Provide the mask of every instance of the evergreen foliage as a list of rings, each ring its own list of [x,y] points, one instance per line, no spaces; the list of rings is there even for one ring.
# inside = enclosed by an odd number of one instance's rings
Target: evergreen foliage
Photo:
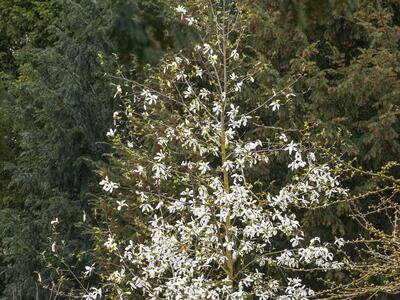
[[[266,80],[280,82],[285,79],[286,72],[303,73],[294,87],[297,95],[296,107],[288,112],[283,110],[277,124],[293,123],[300,127],[304,124],[321,132],[316,140],[335,154],[347,160],[354,160],[354,166],[369,170],[378,171],[391,161],[396,161],[400,157],[398,136],[400,131],[399,112],[399,32],[399,5],[397,1],[361,1],[337,1],[335,8],[329,5],[321,7],[304,5],[303,22],[298,22],[298,11],[290,11],[278,1],[267,3],[260,1],[254,22],[254,36],[257,42],[248,42],[255,47],[256,54],[270,64],[270,72]],[[365,232],[351,219],[352,209],[348,204],[338,204],[329,211],[322,210],[307,214],[304,219],[310,224],[309,234],[316,234],[320,236],[342,236],[353,238]],[[371,180],[362,180],[353,178],[346,183],[354,196],[379,187]],[[375,225],[390,231],[391,225],[385,222],[386,218],[375,216]],[[374,201],[372,196],[369,202],[363,201],[357,204],[365,211]],[[392,168],[390,174],[398,178],[398,169]],[[346,273],[335,275],[342,279],[347,278]],[[312,280],[315,284],[315,275],[311,275]]]
[[[132,70],[125,76],[142,82],[149,63],[156,64],[166,51],[200,37],[196,32],[187,30],[179,23],[171,22],[171,1],[159,0],[0,0],[0,299],[48,299],[52,293],[42,288],[41,284],[57,290],[61,273],[65,275],[65,266],[60,262],[61,258],[52,256],[51,245],[54,241],[69,265],[81,270],[91,257],[87,253],[93,246],[81,224],[85,213],[89,224],[95,219],[91,194],[99,194],[98,178],[94,173],[100,163],[111,174],[118,169],[128,169],[135,159],[123,161],[118,160],[130,150],[125,148],[111,149],[106,143],[106,132],[113,125],[112,114],[119,104],[111,80],[105,73],[114,74],[118,71],[117,64],[124,70]],[[400,158],[400,79],[400,3],[396,0],[349,0],[345,1],[305,0],[255,0],[247,14],[251,24],[251,34],[244,36],[243,54],[248,64],[257,62],[262,68],[252,89],[244,87],[237,101],[247,108],[256,107],[264,102],[272,88],[279,90],[295,77],[296,81],[292,88],[297,98],[274,113],[269,109],[261,109],[257,120],[260,126],[245,134],[247,138],[272,138],[273,134],[262,127],[291,128],[295,137],[308,139],[310,143],[330,150],[331,154],[352,162],[354,167],[379,172],[389,162]],[[337,236],[352,238],[364,232],[351,218],[352,206],[339,204],[323,210],[318,210],[302,215],[308,227],[305,234],[322,236],[331,241]],[[262,178],[254,184],[260,192],[288,181],[286,172],[281,171],[287,157],[277,157],[277,167],[252,170],[250,178]],[[367,176],[350,177],[346,184],[353,196],[381,185]],[[132,231],[131,215],[121,220],[113,219],[122,236]],[[386,232],[392,231],[392,225],[377,215],[372,223]],[[70,291],[78,285],[66,277],[59,291]],[[351,279],[349,274],[336,272],[327,275],[345,282]],[[368,205],[378,202],[378,197],[371,197],[357,208],[368,212]],[[388,175],[399,178],[399,168],[390,168]],[[308,278],[312,287],[319,287],[312,272]],[[97,252],[99,258],[107,262],[108,256]],[[112,163],[103,154],[111,151]],[[56,227],[50,223],[57,218],[61,222]],[[108,210],[97,202],[95,209]],[[39,273],[43,281],[38,283]]]
[[[90,221],[90,194],[95,178],[95,164],[108,149],[104,142],[106,130],[112,122],[111,116],[115,102],[113,89],[104,73],[115,73],[112,52],[128,54],[132,57],[125,63],[131,63],[137,54],[139,62],[156,61],[162,50],[162,37],[164,22],[161,15],[156,18],[148,17],[156,8],[154,1],[121,1],[122,9],[113,1],[98,2],[89,0],[62,0],[56,1],[4,1],[0,3],[2,16],[0,28],[3,37],[1,41],[2,77],[2,103],[8,101],[9,105],[2,105],[1,114],[7,117],[1,119],[1,154],[2,166],[7,165],[7,174],[2,171],[1,186],[6,196],[2,196],[0,235],[2,254],[0,269],[1,295],[7,299],[16,296],[28,299],[54,297],[57,289],[61,291],[70,289],[78,283],[65,280],[59,288],[57,278],[58,268],[66,268],[61,263],[49,258],[51,252],[49,239],[53,231],[52,220],[58,219],[63,222],[58,228],[57,242],[65,241],[64,255],[70,259],[65,262],[74,265],[80,260],[79,253],[90,248],[90,241],[76,224],[82,221],[83,214],[87,212]],[[41,284],[46,284],[51,291],[47,292],[41,288]],[[130,23],[131,19],[141,19],[139,23]],[[151,30],[158,33],[153,36],[147,35]],[[130,32],[117,32],[122,27]],[[38,284],[39,274],[44,281]],[[131,13],[129,20],[123,13]],[[123,39],[131,39],[127,45]],[[49,271],[47,263],[53,263]]]

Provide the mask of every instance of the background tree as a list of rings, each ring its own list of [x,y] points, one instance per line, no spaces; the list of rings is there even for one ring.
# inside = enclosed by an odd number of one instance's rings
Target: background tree
[[[267,3],[259,2],[259,9],[254,16],[254,41],[248,42],[261,59],[265,60],[270,66],[270,70],[265,77],[265,81],[276,82],[284,82],[288,72],[304,74],[293,88],[298,95],[295,104],[290,110],[282,109],[276,124],[284,124],[288,122],[300,128],[304,123],[323,131],[317,138],[318,142],[324,141],[329,148],[337,155],[349,160],[355,159],[353,166],[376,173],[389,162],[398,159],[399,107],[398,97],[399,89],[398,71],[396,67],[398,63],[399,20],[398,15],[399,10],[397,1],[358,1],[329,3],[323,7],[310,5],[309,9],[307,5],[314,1],[303,1],[304,12],[288,10],[280,1]],[[306,215],[305,220],[311,227],[306,231],[321,236],[346,234],[349,239],[355,239],[366,232],[357,220],[350,217],[353,213],[352,207],[345,203],[339,203],[330,210],[315,211]],[[377,185],[364,177],[356,176],[346,183],[353,195],[370,191]],[[381,219],[375,215],[376,219],[373,224],[390,232],[392,227],[384,215]],[[364,212],[368,211],[368,204],[358,201],[359,209]],[[398,179],[398,169],[392,168],[390,175]],[[347,278],[348,273],[335,274],[338,280]],[[302,24],[297,22],[299,13],[304,16]],[[383,291],[380,297],[387,299]],[[312,280],[315,284],[315,276],[311,275]],[[376,197],[377,204],[380,197]]]
[[[7,268],[12,263],[12,255],[28,257],[25,261],[29,261],[29,254],[26,255],[27,244],[17,238],[22,237],[16,234],[17,230],[8,223],[8,217],[13,218],[14,224],[19,224],[18,211],[21,207],[22,200],[7,188],[10,182],[12,175],[9,164],[13,162],[19,152],[19,125],[16,121],[14,110],[15,100],[12,93],[12,86],[18,76],[18,64],[14,56],[16,52],[24,47],[39,47],[45,44],[47,35],[44,30],[48,25],[52,16],[49,3],[41,3],[30,1],[0,1],[1,16],[0,29],[0,64],[1,128],[0,140],[1,148],[1,169],[0,173],[1,189],[1,235],[0,249],[1,247],[0,270],[1,278],[0,283],[1,291],[7,291],[8,297],[23,297],[20,287],[26,284],[26,278],[21,278],[17,281],[13,281],[13,272]],[[35,285],[32,281],[32,290],[35,291]]]
[[[81,230],[71,224],[82,219],[84,208],[91,222],[87,192],[91,192],[98,179],[93,174],[94,161],[102,158],[101,153],[110,148],[95,142],[104,141],[104,133],[112,123],[109,113],[113,111],[115,90],[103,76],[104,72],[114,73],[115,66],[108,57],[115,51],[124,67],[133,70],[128,76],[141,80],[146,62],[154,62],[177,41],[185,43],[190,30],[184,33],[182,24],[167,21],[171,13],[164,1],[129,0],[107,1],[55,1],[1,0],[0,5],[0,185],[1,190],[0,259],[0,293],[4,297],[35,298],[38,275],[33,271],[44,272],[40,251],[51,251],[47,237],[54,229],[49,222],[59,216],[57,250],[62,249],[61,236],[80,239]],[[304,75],[292,86],[297,99],[274,112],[269,109],[260,110],[259,126],[251,133],[258,137],[273,138],[274,134],[262,126],[296,129],[292,135],[299,139],[309,132],[322,134],[309,136],[314,142],[323,142],[335,153],[349,160],[356,158],[352,166],[377,173],[389,162],[399,157],[398,135],[399,131],[399,69],[399,3],[394,0],[375,1],[359,0],[345,1],[286,0],[282,1],[253,1],[247,16],[251,22],[252,34],[244,37],[245,41],[242,53],[249,61],[256,60],[264,66],[252,88],[243,87],[239,102],[249,107],[260,105],[268,97],[272,87],[277,91],[285,87],[290,78]],[[310,236],[325,236],[330,240],[343,233],[350,239],[368,235],[354,212],[366,213],[372,203],[378,206],[383,195],[371,196],[358,207],[339,202],[330,208],[307,213],[304,217]],[[260,168],[252,171],[252,178],[264,178],[256,183],[259,190],[273,188],[274,184],[288,180],[287,174],[278,164],[276,168]],[[370,190],[379,185],[367,176],[354,176],[346,182],[352,196]],[[371,228],[379,228],[389,235],[394,230],[389,218],[375,214]],[[349,273],[336,273],[328,275],[349,283]],[[82,247],[69,242],[66,257]],[[131,232],[130,223],[119,220],[122,229]],[[389,175],[398,178],[398,168],[392,168]],[[314,273],[309,283],[318,289]],[[283,156],[279,160],[282,166],[286,163],[287,157]],[[388,197],[393,204],[396,198]],[[359,257],[354,251],[352,258]],[[369,256],[364,252],[363,259]]]
[[[61,284],[57,280],[57,273],[65,269],[65,265],[55,264],[49,272],[46,265],[50,262],[43,259],[43,251],[51,252],[49,237],[54,229],[50,222],[59,219],[57,247],[63,248],[63,257],[69,258],[69,265],[79,264],[86,257],[80,257],[81,253],[91,247],[90,242],[76,223],[83,221],[83,215],[87,213],[87,222],[90,221],[90,192],[94,183],[98,185],[93,172],[95,162],[100,160],[107,147],[104,142],[106,130],[113,122],[109,117],[115,104],[114,91],[104,73],[116,70],[111,57],[112,52],[132,53],[131,58],[123,61],[130,66],[138,53],[138,65],[150,60],[154,61],[167,43],[155,42],[156,37],[161,39],[164,26],[168,23],[162,20],[161,2],[133,1],[104,1],[100,3],[93,1],[1,1],[2,60],[3,91],[9,102],[8,106],[2,106],[8,118],[2,119],[7,127],[2,137],[5,147],[16,149],[14,157],[1,156],[8,171],[1,186],[7,187],[7,198],[2,198],[0,231],[2,255],[1,268],[2,295],[7,298],[40,299],[52,295],[39,288],[38,278],[53,290],[53,298],[55,290],[70,290],[76,283],[65,279]],[[122,5],[132,12],[131,17],[135,22],[122,18],[118,5]],[[11,135],[13,126],[17,129],[15,146],[3,137]],[[132,43],[123,46],[117,41],[123,37],[132,39]],[[140,54],[141,48],[155,49],[146,56]],[[125,26],[128,31],[117,35],[118,27]],[[152,18],[150,11],[156,9],[161,13]],[[150,31],[158,32],[158,35],[148,35]],[[66,246],[62,247],[63,240]]]

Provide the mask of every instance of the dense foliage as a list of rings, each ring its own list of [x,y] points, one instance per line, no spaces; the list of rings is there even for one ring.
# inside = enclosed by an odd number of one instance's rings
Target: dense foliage
[[[113,120],[113,112],[121,109],[121,93],[132,92],[132,81],[125,88],[122,80],[104,75],[111,74],[142,84],[145,78],[155,88],[164,75],[161,69],[159,78],[146,63],[156,65],[166,52],[166,61],[171,58],[171,50],[177,43],[184,53],[189,39],[204,45],[204,29],[187,28],[184,16],[178,16],[179,22],[171,21],[178,3],[186,6],[189,1],[141,0],[50,0],[44,1],[22,0],[0,0],[0,299],[47,299],[55,296],[55,290],[67,292],[80,288],[68,268],[77,274],[93,263],[92,243],[87,234],[107,220],[117,235],[126,239],[142,225],[140,212],[122,214],[109,199],[95,199],[95,195],[102,195],[96,170],[101,166],[101,174],[131,187],[131,174],[121,178],[121,170],[128,169],[142,159],[141,152],[124,146],[123,140],[117,140],[113,148],[108,145],[107,132],[118,122],[121,136],[141,137],[149,129],[138,123],[134,126],[124,117],[118,116]],[[358,286],[346,286],[338,298],[375,295],[383,298],[398,294],[400,284],[395,284],[399,271],[385,264],[384,257],[394,265],[397,261],[390,249],[396,249],[398,187],[399,169],[396,164],[385,165],[400,158],[399,117],[400,4],[395,0],[308,1],[287,0],[257,1],[250,1],[245,16],[249,32],[240,37],[243,41],[240,50],[242,69],[258,63],[256,80],[250,88],[244,85],[233,103],[249,110],[265,103],[273,89],[278,92],[291,84],[291,92],[297,97],[281,98],[274,111],[268,106],[259,108],[254,127],[240,132],[246,140],[275,139],[276,134],[288,129],[293,140],[307,140],[307,147],[313,147],[343,167],[334,171],[340,173],[349,192],[349,201],[299,213],[306,240],[319,236],[332,243],[338,235],[347,239],[381,239],[382,243],[370,248],[369,241],[356,249],[349,245],[345,248],[348,259],[360,263],[359,271],[300,274],[308,285],[315,289],[321,288],[323,280],[331,279],[347,284],[357,282]],[[288,157],[282,154],[268,167],[252,168],[247,175],[258,192],[277,191],[292,178],[287,171]],[[96,248],[98,274],[109,269],[113,262],[105,251]],[[156,118],[178,121],[182,113],[178,107],[172,106]],[[151,136],[140,140],[148,153],[157,152]],[[378,270],[363,281],[358,281],[367,267]],[[126,198],[136,191],[127,187],[123,189]],[[389,191],[368,193],[388,186],[393,188]],[[167,188],[169,193],[177,187],[177,180]],[[274,244],[278,248],[286,244],[283,240]],[[109,236],[100,234],[99,244]],[[156,136],[159,127],[149,130]],[[393,282],[392,287],[387,286],[388,279]],[[389,208],[380,214],[382,206]]]
[[[66,241],[65,255],[73,265],[79,264],[77,254],[90,248],[90,241],[76,225],[87,211],[89,222],[91,209],[89,193],[93,190],[95,164],[108,149],[104,143],[106,130],[112,122],[109,117],[115,104],[112,87],[104,73],[116,71],[112,53],[129,53],[133,57],[137,54],[139,62],[149,60],[155,61],[162,51],[162,41],[156,43],[166,25],[161,16],[149,18],[158,3],[146,4],[144,8],[139,1],[120,1],[118,6],[112,1],[95,2],[85,1],[1,1],[1,85],[2,89],[1,124],[1,184],[2,188],[0,238],[1,257],[0,278],[1,294],[7,299],[18,296],[24,299],[47,298],[57,290],[69,289],[77,283],[66,281],[59,286],[53,270],[63,266],[54,260],[50,260],[45,253],[50,251],[49,238],[52,232],[51,221],[57,217],[64,222],[59,228],[57,239]],[[139,21],[131,23],[122,15],[128,11]],[[44,283],[53,291],[47,292],[40,287]],[[119,34],[121,19],[126,31]],[[47,271],[48,263],[53,263],[52,270]],[[150,37],[150,31],[161,32]],[[39,276],[44,279],[42,283],[38,282]],[[131,39],[132,43],[126,43],[125,39]]]

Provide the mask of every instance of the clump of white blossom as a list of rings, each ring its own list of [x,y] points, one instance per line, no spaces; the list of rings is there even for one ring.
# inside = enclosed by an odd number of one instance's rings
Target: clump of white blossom
[[[162,71],[145,88],[141,85],[133,86],[137,96],[133,101],[126,99],[127,107],[116,115],[123,115],[137,132],[143,132],[153,142],[151,148],[139,143],[139,133],[136,140],[134,129],[128,137],[117,131],[118,125],[109,131],[108,136],[112,137],[119,134],[129,150],[137,153],[131,172],[136,199],[116,199],[115,208],[118,212],[135,211],[146,219],[149,235],[140,239],[119,240],[111,231],[102,247],[119,262],[119,266],[106,279],[122,299],[129,299],[129,295],[139,293],[147,299],[249,299],[254,296],[261,300],[272,299],[285,300],[306,299],[314,295],[313,291],[305,286],[300,279],[287,276],[284,281],[271,276],[267,269],[290,270],[312,268],[324,270],[340,267],[329,247],[317,237],[307,240],[295,212],[300,209],[319,205],[347,193],[332,174],[328,164],[320,163],[316,154],[308,150],[298,141],[281,131],[274,139],[252,139],[244,134],[252,126],[255,116],[262,110],[268,109],[276,114],[294,95],[290,87],[271,93],[271,97],[255,108],[248,109],[237,100],[242,90],[256,83],[256,71],[239,68],[244,55],[239,52],[239,40],[232,40],[226,27],[232,29],[240,20],[228,21],[224,10],[213,1],[210,14],[214,16],[213,22],[205,24],[203,29],[213,23],[217,28],[207,27],[208,34],[204,43],[195,46],[192,52],[164,58]],[[285,153],[289,160],[286,171],[293,175],[290,182],[273,191],[256,189],[249,174],[253,168],[268,168],[272,158],[279,153]],[[175,9],[178,16],[190,25],[202,26],[181,4]],[[99,183],[106,192],[118,197],[120,185],[106,177]],[[101,298],[101,290],[93,289],[84,299]],[[93,266],[85,268],[88,276],[95,270]],[[233,5],[231,12],[240,8]],[[122,94],[119,85],[116,94]],[[336,243],[342,246],[342,240],[338,239]],[[278,243],[287,245],[279,248]]]

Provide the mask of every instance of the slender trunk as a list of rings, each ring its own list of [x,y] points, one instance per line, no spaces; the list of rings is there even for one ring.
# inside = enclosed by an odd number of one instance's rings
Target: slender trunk
[[[227,150],[225,128],[225,110],[227,102],[227,51],[226,22],[223,18],[223,24],[222,28],[223,32],[223,41],[222,45],[223,49],[223,95],[223,107],[221,115],[221,162],[223,166],[227,160]],[[233,266],[234,264],[232,252],[231,250],[226,250],[226,256],[227,260],[226,265],[227,272],[232,285],[233,287],[234,270]],[[223,172],[223,177],[224,189],[225,193],[230,193],[229,176],[228,171],[224,169]],[[231,222],[230,218],[230,214],[228,214],[225,224],[225,229],[228,240],[232,239],[231,238],[230,233]],[[225,0],[223,0],[223,17],[224,17],[226,6]]]

